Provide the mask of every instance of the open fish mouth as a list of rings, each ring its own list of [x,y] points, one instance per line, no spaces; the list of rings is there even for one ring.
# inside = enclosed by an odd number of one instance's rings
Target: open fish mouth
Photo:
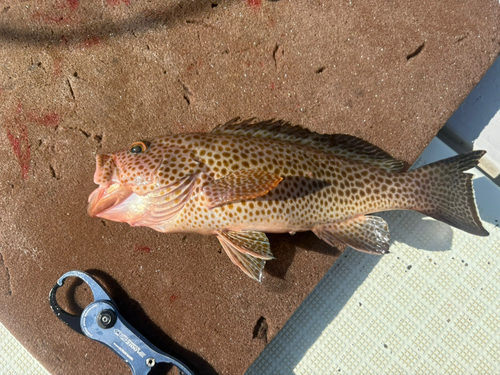
[[[134,194],[131,187],[116,183],[106,186],[101,186],[94,190],[89,197],[87,209],[88,214],[92,217],[102,217],[109,218],[111,213],[119,214],[118,213],[124,214],[120,208],[127,205],[123,204]]]
[[[123,171],[119,155],[112,154],[96,156],[96,168],[94,176],[94,182],[100,186],[89,195],[87,210],[89,216],[102,218],[119,222],[125,222],[135,226],[140,225],[140,221],[147,213],[150,203],[150,199],[147,195],[151,192],[149,188],[145,194],[144,186],[155,182],[158,167],[152,168],[151,163],[147,163],[148,170],[145,176],[127,173],[127,170]],[[141,169],[145,166],[138,166]]]
[[[119,170],[115,162],[113,155],[96,155],[96,168],[94,176],[94,182],[100,186],[89,195],[87,211],[91,217],[103,217],[103,215],[109,211],[122,205],[133,193],[132,189],[130,186],[120,183],[119,176]]]

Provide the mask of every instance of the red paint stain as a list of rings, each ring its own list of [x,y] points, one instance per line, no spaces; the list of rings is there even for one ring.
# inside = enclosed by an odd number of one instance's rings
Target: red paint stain
[[[270,86],[269,86],[271,90],[274,90],[276,87],[274,82],[271,82]]]
[[[30,150],[30,146],[28,136],[28,130],[26,125],[21,123],[22,107],[20,103],[17,108],[13,123],[6,123],[7,132],[7,136],[12,148],[14,154],[19,162],[21,169],[22,178],[26,180],[29,174],[30,158],[31,155]]]
[[[97,37],[93,37],[88,39],[83,42],[83,47],[93,47],[98,45],[101,43],[101,39]]]
[[[60,119],[60,115],[54,112],[51,112],[47,114],[36,114],[32,113],[28,114],[28,117],[30,121],[42,126],[48,127],[55,128],[59,125]]]
[[[261,7],[261,0],[245,0],[246,4],[252,8],[256,9]]]
[[[60,39],[60,42],[59,42],[61,46],[65,46],[65,48],[68,44],[68,38],[67,40],[66,36],[62,35]]]
[[[78,8],[79,4],[79,0],[67,0],[67,5],[68,5],[70,9],[74,10]]]
[[[54,60],[53,67],[53,77],[55,80],[59,79],[62,75],[62,58],[59,57]]]
[[[151,248],[144,246],[137,245],[134,249],[135,252],[144,253],[149,253],[151,252]]]
[[[9,126],[7,129],[7,135],[13,151],[21,167],[22,178],[26,180],[28,177],[30,162],[30,146],[28,138],[28,134],[26,125],[20,124],[17,128],[16,134],[12,134],[12,130]]]
[[[171,304],[175,302],[175,301],[180,297],[174,294],[172,294],[169,299],[169,301]]]
[[[69,23],[69,19],[63,16],[44,13],[37,11],[31,15],[31,19],[36,22],[46,24],[52,24]]]
[[[123,3],[128,6],[130,5],[130,0],[107,0],[107,5],[110,6],[117,6]]]
[[[80,0],[58,0],[49,5],[39,10],[38,7],[31,15],[31,20],[38,23],[47,24],[56,24],[67,23],[65,24],[75,23],[77,20],[76,10],[78,9]]]
[[[198,70],[204,65],[204,61],[200,59],[196,61],[189,64],[186,70],[187,73],[191,73],[195,72],[198,73]],[[186,53],[182,55],[184,56],[189,54],[187,53]]]
[[[13,152],[20,165],[22,178],[26,180],[29,175],[31,153],[28,132],[27,123],[33,123],[45,127],[56,128],[59,124],[61,119],[59,114],[55,112],[42,113],[33,111],[27,112],[24,111],[21,103],[19,103],[14,113],[13,119],[6,121],[7,136]]]

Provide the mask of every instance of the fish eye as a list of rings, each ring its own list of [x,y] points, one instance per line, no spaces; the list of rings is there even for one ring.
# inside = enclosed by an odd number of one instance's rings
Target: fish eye
[[[134,154],[139,154],[145,152],[148,147],[149,143],[150,142],[142,141],[137,141],[139,142],[134,142],[131,147],[130,152]]]

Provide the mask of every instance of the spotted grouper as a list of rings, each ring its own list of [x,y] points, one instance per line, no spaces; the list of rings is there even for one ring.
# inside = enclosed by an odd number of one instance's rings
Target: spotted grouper
[[[387,223],[381,218],[370,214],[391,210],[414,210],[475,235],[487,236],[476,211],[470,174],[462,172],[476,166],[484,151],[475,151],[436,162],[411,171],[404,171],[406,165],[372,144],[350,135],[323,135],[280,121],[253,122],[235,119],[207,133],[176,134],[133,143],[129,148],[115,153],[97,156],[94,182],[100,186],[89,197],[88,211],[89,215],[138,226],[147,226],[161,232],[184,232],[216,235],[230,259],[249,276],[260,281],[266,260],[274,259],[265,232],[277,233],[311,231],[330,245],[341,243],[363,252],[382,255],[389,250],[389,232]]]

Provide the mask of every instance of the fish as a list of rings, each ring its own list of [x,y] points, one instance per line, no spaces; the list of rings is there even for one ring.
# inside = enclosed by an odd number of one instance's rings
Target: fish
[[[476,166],[485,151],[473,151],[436,162],[408,171],[405,163],[363,139],[344,134],[320,134],[281,120],[258,121],[254,119],[242,120],[236,118],[205,133],[176,134],[133,142],[128,148],[114,153],[96,156],[95,184],[100,185],[89,196],[87,209],[88,215],[136,226],[145,226],[164,233],[178,232],[215,235],[232,262],[250,277],[260,282],[266,261],[274,259],[266,233],[290,233],[311,231],[331,246],[343,244],[363,252],[382,255],[389,252],[390,234],[387,222],[373,213],[392,210],[414,210],[474,235],[487,236],[476,209],[472,186],[472,175],[464,172]]]

